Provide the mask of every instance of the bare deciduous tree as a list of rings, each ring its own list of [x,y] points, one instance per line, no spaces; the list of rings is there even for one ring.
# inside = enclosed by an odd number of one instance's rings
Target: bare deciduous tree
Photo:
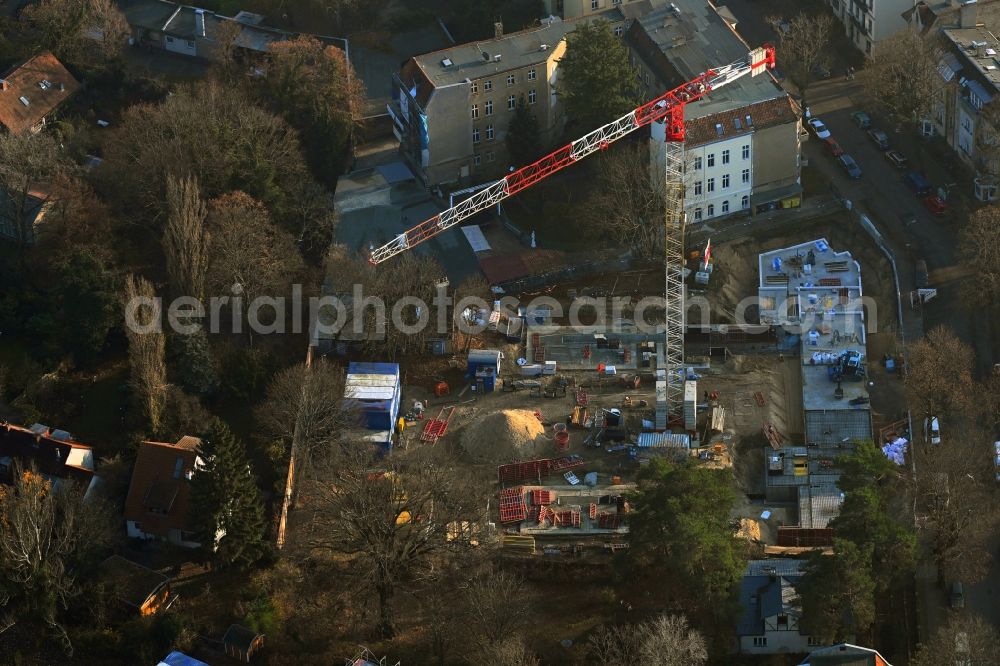
[[[591,198],[584,212],[591,235],[600,238],[613,237],[616,245],[630,248],[647,257],[662,256],[662,242],[665,219],[665,200],[662,190],[655,186],[651,178],[648,146],[644,143],[626,146],[621,150],[604,152],[601,157],[600,178],[603,186],[594,189],[599,193]]]
[[[52,50],[61,58],[71,61],[86,61],[96,56],[103,60],[115,59],[126,46],[129,27],[124,15],[113,0],[43,0],[25,7],[21,17],[37,34],[37,40],[43,48]]]
[[[160,432],[167,391],[165,356],[165,337],[160,326],[150,332],[138,330],[126,322],[126,333],[129,345],[129,358],[131,371],[130,384],[146,419],[151,433],[156,434]],[[141,298],[148,302],[155,297],[155,292],[151,283],[143,278],[129,275],[125,281],[124,302],[127,308],[129,303],[138,303]],[[136,320],[139,325],[147,324],[153,313],[147,304],[136,308]]]
[[[827,13],[811,14],[802,11],[786,23],[779,17],[771,16],[764,19],[774,28],[778,38],[777,57],[780,64],[805,99],[808,88],[816,76],[816,69],[828,67],[830,60],[828,51],[834,23],[831,15]]]
[[[298,438],[297,455],[298,475],[308,476],[311,471],[311,461],[316,454],[322,455],[324,449],[336,446],[345,427],[349,426],[353,416],[336,397],[344,394],[344,369],[319,358],[309,369],[302,365],[293,366],[277,374],[270,382],[264,402],[256,409],[255,416],[261,438],[269,450],[269,456],[276,465],[287,463],[294,438]]]
[[[229,294],[235,288],[242,296],[245,309],[255,299],[262,296],[275,297],[286,295],[292,282],[303,273],[303,265],[293,239],[289,233],[273,224],[266,206],[243,192],[233,192],[212,200],[209,205],[208,219],[210,230],[212,259],[208,271],[209,284],[215,294]]]
[[[933,329],[924,337],[911,345],[908,360],[908,373],[905,378],[905,386],[910,405],[916,409],[921,419],[926,415],[943,415],[947,414],[966,415],[973,413],[974,396],[969,389],[974,384],[973,375],[974,359],[972,349],[958,338],[950,329],[940,326]]]
[[[168,216],[162,239],[167,269],[174,297],[189,296],[201,300],[204,295],[205,278],[208,264],[209,238],[205,225],[207,210],[201,199],[197,178],[168,176],[166,182]]]
[[[859,74],[864,87],[875,105],[898,124],[912,126],[930,115],[935,104],[939,102],[946,86],[938,71],[939,64],[944,51],[937,37],[925,37],[913,30],[903,30],[877,43],[866,69]]]
[[[639,624],[612,628],[603,625],[589,640],[590,653],[602,664],[609,666],[630,666],[637,663],[654,663],[666,666],[688,666],[707,663],[708,655],[705,639],[698,631],[690,627],[686,618],[678,615],[661,615],[653,619]]]
[[[955,664],[973,665],[994,663],[1000,651],[1000,633],[988,622],[978,615],[964,615],[951,614],[942,626],[925,642],[921,644],[911,662],[911,666],[935,666]]]
[[[517,636],[508,636],[497,642],[490,645],[474,663],[486,666],[537,666],[541,663],[538,658],[530,652],[522,638]]]
[[[515,635],[526,626],[531,605],[529,596],[522,579],[515,575],[502,570],[491,571],[487,570],[470,584],[466,592],[466,603],[468,608],[469,624],[475,627],[474,636],[484,654],[488,654],[508,638]]]
[[[58,145],[51,134],[44,133],[37,135],[26,133],[19,135],[4,131],[0,136],[0,191],[4,192],[0,199],[0,218],[4,218],[14,229],[16,244],[22,251],[35,240],[34,211],[52,200],[54,192],[51,186],[61,177],[74,173],[74,168],[60,152]]]
[[[112,538],[106,507],[95,499],[84,503],[81,490],[71,485],[54,486],[37,472],[16,473],[14,486],[8,487],[0,486],[0,615],[0,633],[19,622],[39,622],[59,640],[68,655],[72,655],[73,647],[61,616],[71,600],[80,590],[76,579],[81,565],[97,550],[107,545]]]
[[[348,559],[351,567],[375,594],[378,612],[377,629],[382,636],[392,636],[395,630],[393,600],[402,584],[412,585],[424,580],[437,561],[453,552],[471,547],[467,539],[449,538],[450,526],[465,521],[478,525],[485,524],[485,498],[481,496],[484,485],[473,479],[467,470],[458,470],[432,448],[398,451],[378,461],[361,442],[345,442],[345,446],[324,459],[313,461],[317,473],[302,485],[297,528],[293,530],[289,545],[300,548],[306,557],[337,554]]]
[[[960,233],[960,255],[972,270],[966,286],[962,291],[970,305],[981,306],[984,300],[992,305],[1000,304],[1000,207],[992,205],[978,210],[972,214]]]

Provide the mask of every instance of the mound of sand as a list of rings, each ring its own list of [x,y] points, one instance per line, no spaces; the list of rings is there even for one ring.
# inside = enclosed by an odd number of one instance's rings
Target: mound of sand
[[[488,414],[469,423],[464,429],[461,440],[461,444],[465,452],[475,461],[492,463],[507,462],[516,458],[532,458],[546,451],[544,444],[546,440],[544,427],[530,410],[505,410]]]

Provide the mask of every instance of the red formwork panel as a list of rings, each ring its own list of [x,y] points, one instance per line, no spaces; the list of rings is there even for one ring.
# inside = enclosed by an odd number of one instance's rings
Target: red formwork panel
[[[621,518],[620,514],[602,513],[598,515],[598,528],[603,529],[618,529],[621,525]]]
[[[580,527],[581,521],[580,511],[566,510],[561,511],[553,511],[553,524],[560,527]]]
[[[580,455],[572,455],[554,459],[539,459],[527,461],[521,461],[498,466],[498,478],[501,483],[517,483],[528,480],[539,480],[543,477],[562,472],[583,465],[584,461]]]
[[[527,507],[524,498],[523,487],[517,487],[508,489],[502,490],[500,494],[499,510],[501,523],[518,522],[523,521],[527,515]]]
[[[536,489],[531,491],[531,504],[538,506],[539,505],[546,505],[551,504],[554,500],[554,492],[547,490]]]

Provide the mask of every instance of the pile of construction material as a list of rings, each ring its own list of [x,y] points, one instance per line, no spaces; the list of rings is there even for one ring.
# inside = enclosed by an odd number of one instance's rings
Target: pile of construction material
[[[492,413],[477,419],[464,428],[461,444],[468,456],[478,462],[498,463],[518,459],[535,457],[531,454],[545,452],[547,440],[544,427],[534,412],[527,410],[505,410]]]

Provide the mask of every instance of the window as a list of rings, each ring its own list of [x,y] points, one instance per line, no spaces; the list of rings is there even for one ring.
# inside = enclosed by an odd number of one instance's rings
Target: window
[[[508,111],[513,111],[516,107],[516,100],[514,95],[509,95],[507,99],[507,105]]]
[[[715,214],[714,204],[709,204],[707,207],[707,216],[712,218]]]
[[[190,542],[197,542],[197,534],[192,531],[186,531],[182,530],[180,534],[181,541]]]
[[[494,141],[494,130],[493,125],[487,125],[486,130],[486,141]],[[487,161],[493,161],[488,158]],[[487,153],[488,157],[491,153]]]
[[[471,118],[474,120],[479,118],[479,108],[477,104],[473,104],[471,107]]]
[[[489,116],[493,115],[493,101],[488,99],[485,103],[485,116]]]
[[[473,94],[477,94],[478,92],[478,82],[473,80],[470,84],[470,93]]]
[[[702,189],[703,185],[701,180],[695,182],[694,187],[694,195],[698,196],[702,194]]]
[[[481,155],[479,154],[474,154],[473,160],[473,164],[477,167],[481,165]]]
[[[495,159],[495,155],[494,151],[487,151],[485,155],[487,163],[493,163]]]
[[[745,210],[749,208],[749,197],[748,195],[744,195],[741,200],[741,209]]]
[[[612,0],[612,5],[620,5],[622,2],[622,0]]]
[[[777,625],[779,630],[787,630],[788,626],[788,615],[777,615]]]
[[[492,81],[487,79],[484,83],[484,87],[483,88],[485,92],[488,92],[492,90]]]
[[[711,193],[715,191],[715,178],[708,178],[707,181],[707,192]]]
[[[614,34],[618,37],[622,36],[624,31],[624,27],[620,24],[615,26],[614,30]],[[621,0],[616,0],[616,4],[620,3]]]
[[[175,462],[175,467],[173,471],[173,480],[179,480],[183,471],[184,461],[183,457],[178,456]]]
[[[750,144],[746,144],[742,146],[742,159],[747,160],[745,159],[749,159],[750,155]]]
[[[727,189],[730,185],[730,175],[725,173],[722,177],[722,181],[721,185],[722,189]]]
[[[742,183],[749,183],[750,181],[750,170],[748,169],[743,169],[741,173],[741,177]]]
[[[142,525],[139,521],[134,521],[133,524],[134,528],[138,531],[142,531]]]
[[[694,162],[693,166],[694,170],[700,170],[702,167],[702,157],[699,156],[694,158]]]
[[[600,4],[599,0],[591,0],[590,6],[591,5],[591,10],[596,10],[598,9]]]
[[[479,143],[481,139],[480,129],[478,127],[474,127],[472,132],[473,140],[473,144]]]
[[[767,637],[753,637],[753,647],[767,647]]]
[[[714,153],[707,155],[707,167],[711,168],[715,166],[715,155]]]
[[[507,86],[509,87],[514,85],[515,81],[515,75],[511,74],[507,76]]]
[[[527,77],[529,81],[537,80],[536,79],[536,68],[532,68],[528,70]]]
[[[694,210],[694,217],[695,221],[700,221],[702,218],[702,209],[699,207]]]
[[[730,208],[729,200],[724,200],[721,205],[721,212],[724,214],[729,212]]]
[[[722,151],[722,165],[729,164],[730,158],[730,150],[727,149]]]
[[[536,91],[532,88],[528,93],[528,102],[530,106],[536,103],[537,97]]]
[[[825,641],[818,637],[808,636],[807,641],[808,646],[813,647],[825,646]]]

